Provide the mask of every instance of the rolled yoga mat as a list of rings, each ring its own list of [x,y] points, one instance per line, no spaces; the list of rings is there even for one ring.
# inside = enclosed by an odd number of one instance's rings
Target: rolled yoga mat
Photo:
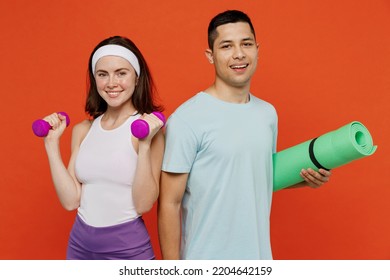
[[[297,145],[278,152],[273,155],[274,174],[274,185],[273,190],[277,191],[303,181],[300,175],[301,169],[311,168],[317,171],[321,168],[329,170],[346,164],[357,159],[372,155],[378,146],[373,146],[373,140],[367,128],[361,122],[354,121],[336,130],[327,133],[319,137],[307,141]]]

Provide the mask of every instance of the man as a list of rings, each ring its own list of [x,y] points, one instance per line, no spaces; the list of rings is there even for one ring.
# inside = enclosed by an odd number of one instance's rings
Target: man
[[[250,94],[250,83],[257,66],[259,46],[256,41],[255,32],[249,17],[240,11],[227,11],[218,15],[211,20],[208,31],[209,49],[206,50],[206,57],[215,68],[215,81],[210,87],[194,96],[179,107],[171,116],[167,124],[166,137],[166,150],[164,156],[159,205],[159,233],[163,259],[272,259],[269,220],[273,188],[272,154],[276,152],[277,125],[277,113],[272,105]],[[309,186],[317,187],[329,180],[330,172],[321,169],[318,173],[310,169],[301,171],[301,175]]]

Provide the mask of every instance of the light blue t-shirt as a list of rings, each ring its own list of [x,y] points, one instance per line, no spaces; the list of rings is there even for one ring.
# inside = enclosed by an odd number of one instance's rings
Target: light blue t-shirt
[[[182,230],[181,259],[272,259],[270,240],[270,213],[273,188],[273,174],[272,155],[276,150],[277,126],[277,113],[272,105],[252,95],[249,102],[244,104],[237,104],[222,101],[204,92],[200,92],[179,107],[169,118],[166,128],[166,146],[162,171],[176,173],[190,173],[182,202]]]

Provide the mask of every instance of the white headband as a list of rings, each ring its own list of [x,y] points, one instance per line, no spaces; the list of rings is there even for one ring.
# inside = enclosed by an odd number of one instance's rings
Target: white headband
[[[92,69],[94,74],[97,61],[101,58],[105,56],[118,56],[123,58],[127,60],[132,66],[135,70],[139,78],[140,74],[140,68],[138,60],[134,53],[132,52],[128,49],[124,47],[118,45],[113,44],[107,45],[106,45],[99,48],[94,54],[92,58]]]

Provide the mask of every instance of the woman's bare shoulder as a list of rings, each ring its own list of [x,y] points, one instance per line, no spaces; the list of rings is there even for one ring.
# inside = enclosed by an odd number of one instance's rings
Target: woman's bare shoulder
[[[72,133],[73,140],[79,142],[80,144],[87,134],[92,124],[93,120],[89,120],[88,119],[81,121],[82,122],[76,124],[73,128]]]
[[[86,119],[76,124],[73,129],[82,130],[89,130],[89,129],[92,124],[93,120]]]

